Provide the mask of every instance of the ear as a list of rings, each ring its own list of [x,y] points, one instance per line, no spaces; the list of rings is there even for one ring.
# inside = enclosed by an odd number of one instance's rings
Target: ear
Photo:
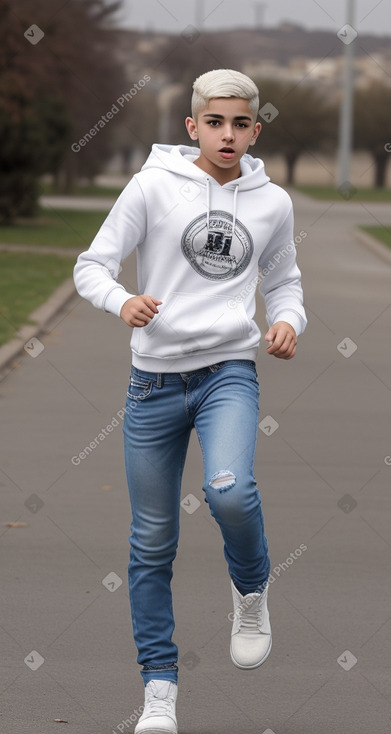
[[[198,138],[198,134],[196,121],[192,118],[188,116],[185,120],[185,122],[186,128],[189,135],[192,140],[197,140]]]
[[[254,145],[261,131],[262,127],[261,123],[257,122],[254,127],[254,130],[253,135],[250,141],[250,145]]]

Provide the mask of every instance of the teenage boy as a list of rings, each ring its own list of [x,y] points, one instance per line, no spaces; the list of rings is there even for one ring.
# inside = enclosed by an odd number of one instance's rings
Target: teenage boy
[[[97,307],[121,317],[133,330],[131,341],[132,365],[124,422],[125,461],[132,513],[129,572],[129,589],[134,638],[145,687],[145,707],[134,734],[177,734],[176,714],[178,649],[172,640],[174,622],[170,581],[178,543],[181,481],[191,429],[195,427],[203,453],[205,500],[222,533],[232,590],[234,610],[230,652],[233,663],[240,669],[255,669],[268,657],[272,641],[267,602],[270,562],[259,493],[253,471],[257,435],[259,390],[255,362],[261,334],[253,319],[257,284],[265,301],[269,329],[265,335],[267,353],[286,360],[295,356],[297,337],[306,328],[300,274],[294,253],[292,203],[287,193],[269,181],[262,161],[246,154],[260,133],[258,90],[252,80],[237,71],[222,69],[205,73],[193,83],[192,116],[185,120],[189,135],[200,147],[154,145],[148,160],[123,191],[88,250],[79,256],[74,273],[77,291]],[[130,294],[117,280],[120,263],[137,247],[138,295]]]

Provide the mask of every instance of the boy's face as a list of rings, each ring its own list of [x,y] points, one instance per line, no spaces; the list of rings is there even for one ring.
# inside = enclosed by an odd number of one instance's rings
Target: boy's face
[[[254,144],[261,130],[261,126],[259,122],[254,123],[248,101],[240,98],[215,98],[210,100],[207,106],[199,111],[197,121],[189,116],[185,122],[188,132],[192,140],[199,140],[200,150],[199,166],[213,175],[218,179],[232,180],[240,175],[240,159],[247,151],[249,146]]]

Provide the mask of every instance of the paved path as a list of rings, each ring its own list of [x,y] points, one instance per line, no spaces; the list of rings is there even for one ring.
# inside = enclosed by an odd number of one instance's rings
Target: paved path
[[[42,254],[52,254],[73,257],[76,259],[81,249],[72,248],[36,245],[14,244],[0,243],[0,251],[13,252],[20,252]]]
[[[49,195],[40,197],[40,202],[41,206],[56,209],[63,209],[96,211],[109,210],[115,201],[115,198],[109,197],[91,197],[83,196],[61,195]]]
[[[311,202],[295,193],[296,231],[308,233],[298,248],[309,319],[296,359],[286,362],[267,356],[263,346],[257,359],[261,386],[261,419],[271,415],[279,425],[271,435],[260,434],[255,468],[263,498],[273,571],[270,602],[274,647],[268,662],[256,672],[241,672],[229,660],[231,597],[221,538],[203,500],[201,452],[193,435],[184,477],[183,497],[191,493],[202,502],[193,514],[181,510],[181,537],[173,584],[177,626],[174,636],[180,648],[180,690],[178,706],[179,734],[349,734],[390,732],[391,703],[390,646],[390,529],[391,381],[390,374],[391,266],[354,239],[353,224],[391,223],[391,214],[380,204]],[[70,734],[109,734],[132,730],[143,693],[131,635],[126,581],[130,516],[122,455],[121,415],[130,367],[129,330],[118,318],[98,311],[76,296],[43,335],[32,354],[25,354],[0,385],[0,401],[3,429],[0,475],[3,502],[0,541],[2,572],[0,727],[1,734],[51,734],[63,728]],[[104,427],[107,435],[87,458],[76,458]],[[120,277],[135,288],[135,257],[131,256]],[[258,323],[266,325],[260,300]]]

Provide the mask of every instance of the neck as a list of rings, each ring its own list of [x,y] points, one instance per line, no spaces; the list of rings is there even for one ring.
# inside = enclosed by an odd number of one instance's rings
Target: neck
[[[225,169],[218,167],[205,158],[201,154],[200,157],[193,162],[196,165],[211,176],[221,185],[223,185],[240,177],[241,173],[240,165],[239,161],[234,167]]]

